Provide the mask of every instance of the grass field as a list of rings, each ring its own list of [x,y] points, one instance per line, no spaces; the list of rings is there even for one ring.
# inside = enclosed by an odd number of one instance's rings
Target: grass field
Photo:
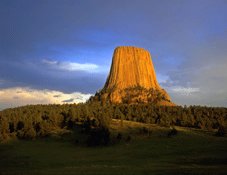
[[[123,126],[115,119],[112,123],[112,132],[121,132],[124,140],[129,133],[132,137],[131,142],[122,141],[115,145],[104,147],[87,147],[70,142],[68,139],[50,138],[41,139],[29,141],[13,141],[0,145],[0,174],[26,175],[45,174],[86,174],[90,175],[97,174],[117,175],[124,174],[186,174],[227,174],[227,137],[215,137],[212,133],[196,130],[192,130],[185,128],[177,128],[178,134],[170,138],[166,137],[169,129],[160,127],[156,125],[150,125],[151,132],[150,136],[138,134],[141,127],[148,127],[148,125],[137,123],[124,121]]]

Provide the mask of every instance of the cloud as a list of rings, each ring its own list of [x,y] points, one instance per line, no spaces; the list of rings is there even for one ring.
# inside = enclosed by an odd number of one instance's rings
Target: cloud
[[[157,73],[157,78],[159,83],[162,84],[163,83],[164,84],[168,81],[169,77],[166,75],[162,75],[164,74]]]
[[[72,98],[69,99],[61,101],[67,103],[69,102],[73,102],[75,100]]]
[[[7,108],[15,107],[20,106],[31,104],[56,104],[75,103],[79,103],[84,102],[89,99],[89,97],[93,94],[85,94],[78,92],[68,93],[64,93],[59,91],[47,90],[49,89],[41,90],[34,89],[27,87],[26,88],[20,87],[16,87],[12,88],[0,89],[0,110]]]
[[[7,81],[3,79],[0,79],[0,85],[7,83]]]
[[[50,68],[62,70],[71,71],[80,71],[91,72],[89,73],[94,72],[99,72],[100,70],[98,65],[90,63],[80,63],[65,61],[60,61],[44,59],[42,61],[43,65],[44,64],[50,67]]]
[[[42,63],[42,60],[33,61],[29,60],[14,61],[0,60],[0,89],[15,87],[29,87],[35,89],[50,89],[58,91],[70,93],[74,92],[91,93],[95,93],[98,89],[102,88],[107,76],[107,71],[103,70],[104,66],[99,66],[99,69],[97,69],[97,72],[75,71],[61,70],[60,69],[47,64]],[[55,64],[54,62],[51,64]]]
[[[192,95],[194,93],[200,92],[200,89],[199,88],[191,87],[183,87],[177,86],[179,87],[171,87],[170,90],[171,91],[175,93],[177,93],[181,95],[188,96]]]

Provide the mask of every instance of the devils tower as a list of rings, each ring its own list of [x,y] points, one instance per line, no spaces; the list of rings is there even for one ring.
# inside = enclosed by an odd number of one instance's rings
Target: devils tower
[[[110,72],[106,82],[104,88],[94,96],[91,100],[112,103],[146,103],[150,102],[159,105],[174,105],[170,100],[169,96],[164,89],[162,89],[158,82],[156,78],[155,70],[151,58],[150,53],[146,50],[142,48],[127,46],[117,47],[114,51]]]

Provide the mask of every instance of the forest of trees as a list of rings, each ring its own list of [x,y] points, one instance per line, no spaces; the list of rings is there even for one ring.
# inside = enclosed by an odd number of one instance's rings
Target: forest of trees
[[[112,118],[124,120],[136,121],[144,123],[157,124],[164,126],[180,126],[197,128],[210,130],[217,129],[221,132],[220,135],[224,133],[227,125],[227,108],[217,107],[213,107],[191,106],[187,107],[177,106],[172,107],[164,106],[155,106],[151,104],[120,104],[112,105],[96,103],[88,103],[83,104],[47,105],[32,105],[0,111],[0,142],[11,138],[28,139],[33,139],[39,137],[44,137],[50,135],[54,132],[57,132],[63,130],[72,130],[78,127],[88,134],[88,144],[96,144],[96,142],[103,144],[107,144],[109,140],[109,126]]]

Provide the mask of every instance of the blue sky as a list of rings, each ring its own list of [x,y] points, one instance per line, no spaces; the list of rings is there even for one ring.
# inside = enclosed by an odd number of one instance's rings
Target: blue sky
[[[77,92],[83,94],[93,94],[104,85],[110,66],[114,48],[123,45],[138,46],[150,51],[160,84],[169,92],[174,102],[181,105],[186,104],[194,104],[218,106],[227,106],[227,21],[227,0],[113,0],[40,0],[16,0],[12,1],[0,0],[0,91],[2,100],[0,96],[0,109],[14,104],[17,98],[17,105],[24,104],[24,96],[3,98],[10,90],[15,92],[15,88],[22,88],[29,94],[28,88],[41,93],[42,91],[59,92],[63,94],[73,94]],[[62,101],[70,100],[74,102],[71,97],[65,96]]]

